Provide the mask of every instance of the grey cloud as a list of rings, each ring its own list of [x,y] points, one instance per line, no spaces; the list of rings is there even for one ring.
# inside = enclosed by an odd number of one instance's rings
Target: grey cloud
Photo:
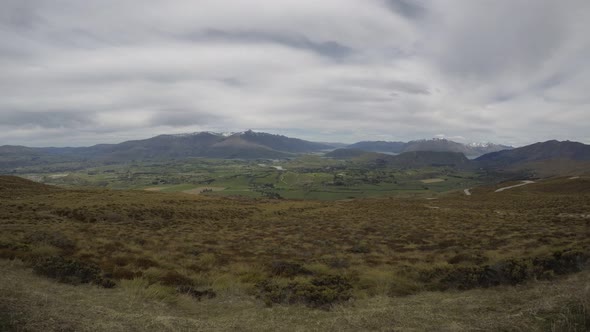
[[[429,0],[359,0],[277,2],[273,0],[238,2],[232,0],[159,2],[133,0],[89,2],[80,1],[4,0],[0,12],[0,137],[4,143],[64,144],[107,141],[106,136],[122,139],[142,138],[157,133],[206,130],[237,130],[260,127],[276,133],[303,127],[308,139],[314,139],[313,132],[336,133],[332,140],[346,139],[349,132],[402,140],[424,138],[442,133],[501,143],[521,144],[553,135],[585,140],[588,131],[580,125],[590,122],[585,108],[588,102],[590,41],[586,35],[590,18],[590,3],[585,0],[510,0],[486,1]],[[560,121],[542,121],[560,115]],[[531,128],[537,122],[544,130]]]
[[[39,27],[43,24],[44,20],[35,10],[35,2],[27,0],[5,0],[2,4],[2,9],[0,12],[0,26],[3,26],[16,29],[30,30]]]
[[[568,6],[563,3],[549,0],[530,1],[526,0],[517,0],[513,1],[477,1],[469,2],[460,7],[452,6],[457,11],[453,13],[448,8],[439,9],[451,14],[450,21],[441,23],[444,27],[433,31],[433,44],[439,47],[435,52],[435,62],[447,73],[465,78],[489,81],[499,76],[508,75],[525,75],[537,69],[552,58],[567,43],[570,36],[571,23],[568,14]],[[442,6],[451,6],[450,2],[442,1]]]
[[[418,94],[427,95],[431,93],[427,87],[417,83],[402,81],[391,81],[386,83],[386,86],[392,90],[397,91],[404,92],[410,94]]]
[[[151,117],[150,120],[151,125],[156,126],[186,127],[193,125],[206,125],[212,122],[220,122],[220,118],[215,115],[193,110],[166,109],[160,110]]]
[[[73,111],[51,111],[51,110],[42,112],[32,111],[17,111],[13,110],[9,112],[5,111],[0,111],[0,126],[9,127],[21,127],[36,126],[44,128],[74,128],[79,129],[95,123],[94,116],[95,115],[86,113]]]
[[[218,40],[238,42],[257,43],[273,43],[289,47],[311,51],[321,55],[338,59],[346,57],[353,54],[354,50],[347,46],[331,40],[325,41],[313,41],[302,35],[298,35],[294,36],[269,32],[251,31],[227,31],[215,29],[208,29],[204,31],[191,34],[187,37],[193,40]]]
[[[220,80],[220,81],[229,86],[234,87],[238,87],[244,85],[244,83],[240,80],[236,78],[232,77],[228,77]]]
[[[351,79],[349,80],[343,80],[341,84],[355,87],[359,88],[370,89],[385,90],[392,93],[393,91],[394,95],[398,95],[398,92],[409,94],[425,95],[429,95],[431,93],[429,89],[426,85],[420,83],[408,81],[398,80],[386,80],[364,79]]]
[[[393,99],[391,95],[384,93],[369,93],[369,92],[357,89],[343,88],[325,88],[320,90],[316,89],[305,91],[307,96],[333,102],[340,103],[380,103],[389,102]],[[352,114],[358,115],[358,111],[356,111]],[[339,116],[343,112],[340,108]],[[326,111],[325,108],[321,110]]]
[[[385,4],[394,12],[403,16],[414,19],[424,17],[422,16],[426,15],[427,10],[423,4],[417,0],[384,0]]]
[[[391,81],[357,80],[344,80],[337,86],[331,87],[313,88],[305,89],[304,95],[331,101],[335,103],[389,103],[394,101],[398,97],[403,94],[414,95],[426,95],[430,94],[428,88],[420,84],[412,82],[389,80]]]

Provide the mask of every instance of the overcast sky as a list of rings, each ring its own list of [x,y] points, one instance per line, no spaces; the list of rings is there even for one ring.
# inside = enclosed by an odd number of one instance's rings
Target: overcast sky
[[[0,144],[39,146],[78,146],[150,137],[158,134],[203,131],[239,131],[250,129],[321,141],[398,140],[445,137],[464,142],[483,141],[519,145],[556,138],[590,142],[590,0],[194,0],[190,1],[132,0],[0,0]]]

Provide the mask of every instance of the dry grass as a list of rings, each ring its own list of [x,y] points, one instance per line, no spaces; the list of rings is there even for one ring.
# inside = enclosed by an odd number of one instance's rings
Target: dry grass
[[[60,284],[35,276],[20,263],[0,261],[3,273],[0,277],[0,325],[22,331],[252,331],[439,331],[583,331],[590,326],[588,312],[580,313],[576,309],[588,304],[590,297],[590,273],[584,272],[552,282],[535,282],[519,287],[504,287],[457,292],[428,292],[406,297],[376,296],[337,306],[330,311],[317,310],[297,305],[267,307],[251,298],[228,295],[200,302],[185,296],[172,296],[164,290],[146,290],[147,284],[128,282],[117,288],[107,289],[90,286],[75,286]]]
[[[160,306],[176,306],[170,312],[181,317],[183,305],[198,306],[208,321],[216,314],[240,325],[234,328],[246,330],[257,322],[238,315],[242,321],[230,319],[224,305],[246,306],[243,311],[267,321],[287,312],[294,317],[316,317],[325,329],[338,326],[352,331],[355,325],[382,330],[406,316],[419,319],[420,305],[429,306],[435,321],[464,322],[459,305],[449,299],[465,299],[463,294],[420,293],[428,290],[465,289],[501,284],[518,284],[537,279],[556,279],[558,275],[571,273],[586,267],[590,250],[590,221],[574,216],[590,214],[590,183],[587,179],[543,181],[501,193],[494,193],[494,188],[475,188],[471,197],[456,193],[439,197],[435,202],[437,209],[430,209],[425,199],[375,199],[329,202],[228,199],[182,194],[166,194],[142,191],[61,190],[8,177],[0,177],[0,258],[24,260],[28,265],[56,256],[99,266],[106,279],[113,279],[118,285],[115,290],[100,290],[92,286],[77,286],[81,293],[109,294],[109,302],[112,294],[126,294],[139,303],[154,301]],[[330,280],[351,286],[352,299],[343,304],[336,303],[348,297],[336,297],[333,291],[339,287],[320,280]],[[417,294],[421,302],[408,311],[392,312],[388,307],[414,298],[411,294]],[[302,302],[286,307],[271,300],[272,308],[263,309],[264,299],[277,295]],[[504,312],[506,303],[471,300],[476,308]],[[315,307],[333,300],[336,305],[331,312],[301,307],[303,303]],[[215,299],[204,298],[200,301],[185,294],[206,294],[210,290],[218,295]],[[448,325],[449,330],[469,329],[464,326],[483,326],[473,319],[464,325]],[[497,290],[475,290],[468,293],[494,297]],[[181,329],[196,323],[184,318],[173,324]],[[440,305],[452,307],[451,311],[437,314]],[[510,298],[510,288],[496,288],[505,290],[501,299]],[[264,293],[269,281],[274,293]],[[501,274],[501,278],[489,277],[490,271]],[[535,299],[545,301],[544,295],[538,292]],[[587,310],[569,306],[571,312]]]
[[[193,280],[203,286],[223,285],[223,289],[250,289],[258,282],[270,276],[268,266],[274,261],[284,261],[313,265],[318,273],[344,275],[353,279],[357,293],[384,294],[384,278],[389,278],[390,292],[403,294],[431,288],[428,282],[416,283],[418,274],[425,271],[463,266],[485,266],[512,259],[548,257],[555,251],[574,250],[588,254],[590,243],[590,225],[587,219],[570,217],[582,213],[590,213],[590,197],[588,193],[570,192],[556,192],[554,182],[546,185],[536,184],[501,193],[493,193],[493,189],[475,189],[473,196],[454,194],[441,197],[436,202],[437,209],[429,209],[424,199],[379,199],[342,202],[272,201],[231,200],[179,194],[163,194],[140,191],[76,191],[70,190],[24,191],[19,195],[11,195],[0,202],[0,257],[17,257],[28,261],[50,256],[61,255],[96,264],[116,279],[128,279],[172,271]],[[228,288],[227,283],[237,284]]]

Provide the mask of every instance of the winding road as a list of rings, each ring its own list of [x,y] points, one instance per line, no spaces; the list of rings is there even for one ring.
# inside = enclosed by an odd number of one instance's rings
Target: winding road
[[[522,186],[534,183],[536,182],[529,180],[524,180],[526,181],[522,181],[522,183],[516,185],[500,188],[494,191],[497,192],[495,193],[501,192],[505,190],[506,190]]]
[[[515,185],[500,188],[494,191],[497,193],[506,190],[522,186],[530,184],[535,183],[535,181],[527,180],[523,180],[522,183]],[[472,188],[468,188],[463,191],[466,196],[471,196],[472,194],[470,190]]]

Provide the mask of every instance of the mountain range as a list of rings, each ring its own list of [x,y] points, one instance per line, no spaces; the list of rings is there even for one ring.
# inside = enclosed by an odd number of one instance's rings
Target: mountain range
[[[130,160],[173,159],[192,157],[205,157],[231,159],[284,158],[291,157],[296,154],[327,151],[342,147],[374,152],[399,153],[414,151],[460,152],[467,156],[480,155],[487,152],[500,150],[509,147],[492,144],[483,146],[467,145],[444,139],[438,139],[403,142],[361,142],[350,145],[338,143],[324,143],[312,142],[300,139],[248,130],[244,132],[230,133],[199,132],[189,134],[161,135],[146,139],[128,141],[117,144],[100,144],[88,147],[40,148],[33,148],[21,146],[0,146],[0,157],[18,159],[18,163],[28,160],[34,162],[40,159],[66,159],[74,161],[89,160],[108,162],[116,162]]]
[[[532,170],[531,173],[539,175],[573,173],[590,170],[590,145],[567,141],[549,141],[516,148],[491,143],[479,144],[463,144],[444,139],[419,140],[406,142],[364,141],[349,145],[337,143],[319,143],[300,139],[248,130],[244,132],[225,134],[208,132],[174,135],[161,135],[146,139],[128,141],[117,144],[101,144],[88,147],[38,148],[6,145],[0,147],[0,172],[25,166],[48,165],[76,162],[118,163],[136,160],[156,160],[201,157],[231,159],[277,159],[294,157],[298,154],[317,153],[326,153],[325,156],[337,159],[360,159],[378,161],[394,167],[421,167],[431,165],[444,165],[462,167],[474,167],[491,170],[511,171]],[[471,158],[479,156],[469,161],[466,156]],[[389,154],[400,154],[393,157]]]
[[[117,144],[101,144],[88,147],[64,148],[33,148],[21,146],[0,146],[0,168],[42,164],[48,162],[88,161],[109,162],[121,162],[135,160],[178,159],[192,157],[202,157],[232,159],[270,159],[291,157],[296,154],[332,150],[334,146],[278,135],[250,131],[228,134],[204,132],[190,134],[170,135],[161,135],[146,139],[128,141]]]

